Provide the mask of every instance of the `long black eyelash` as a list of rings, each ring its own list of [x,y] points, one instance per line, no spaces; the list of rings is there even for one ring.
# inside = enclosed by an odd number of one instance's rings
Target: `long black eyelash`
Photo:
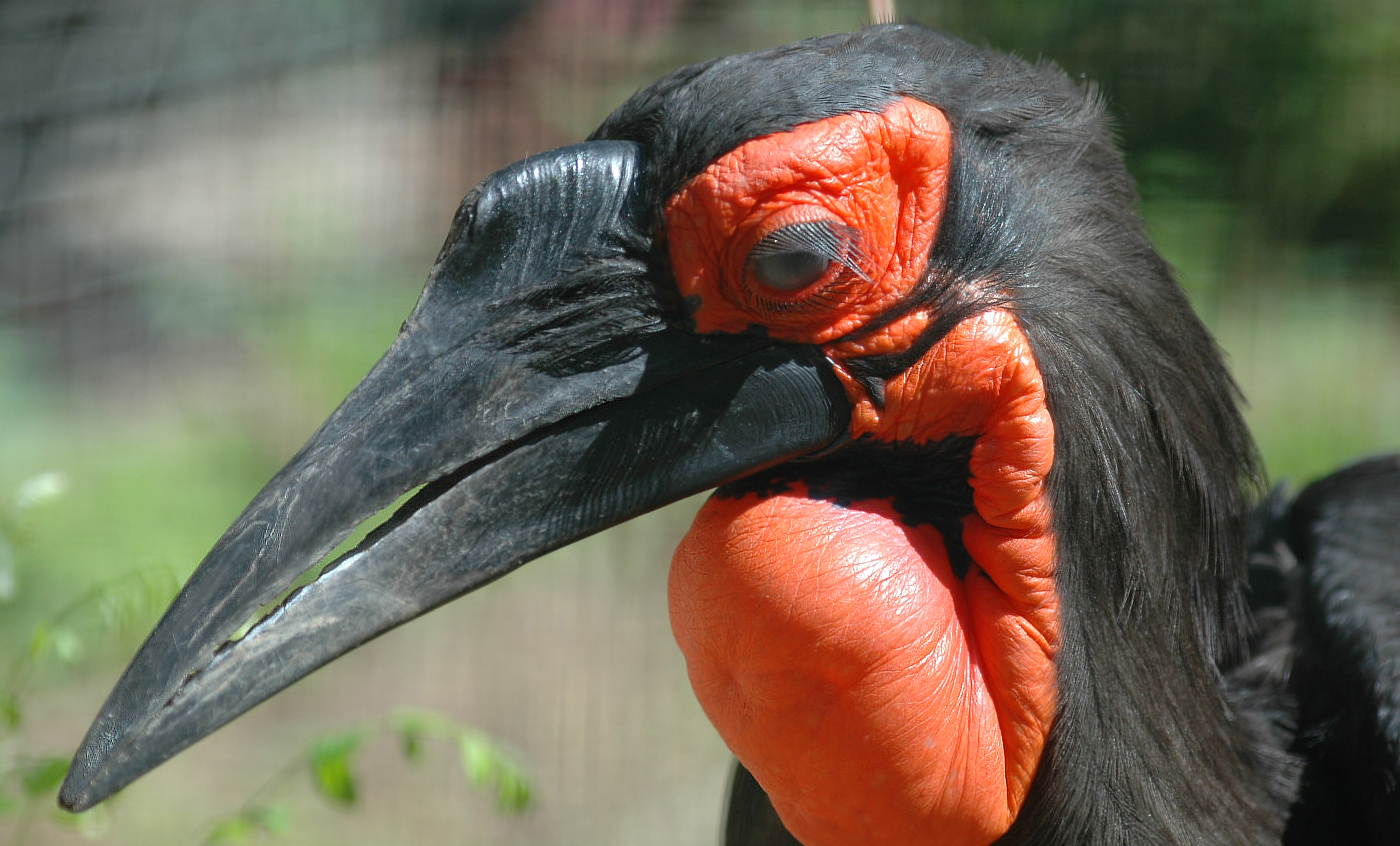
[[[859,281],[853,275],[839,274],[835,280],[806,296],[792,300],[754,295],[754,302],[761,309],[772,312],[814,312],[839,305]],[[843,268],[848,266],[841,262]]]
[[[871,278],[865,269],[868,259],[861,247],[861,234],[859,230],[831,220],[816,220],[794,223],[780,228],[764,236],[753,248],[750,255],[756,257],[792,252],[807,252],[821,256],[846,268],[866,282],[870,282]]]

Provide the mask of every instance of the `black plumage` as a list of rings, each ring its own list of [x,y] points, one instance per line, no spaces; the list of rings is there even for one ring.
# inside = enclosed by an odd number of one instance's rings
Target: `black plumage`
[[[1400,505],[1400,455],[1360,462],[1306,488],[1276,525],[1277,538],[1273,554],[1283,568],[1296,627],[1293,640],[1290,689],[1297,712],[1297,732],[1292,747],[1303,759],[1302,790],[1289,816],[1286,843],[1400,843],[1400,683]]]

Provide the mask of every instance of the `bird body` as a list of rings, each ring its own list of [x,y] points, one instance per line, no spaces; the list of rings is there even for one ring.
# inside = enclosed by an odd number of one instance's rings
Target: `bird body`
[[[124,675],[81,749],[60,800],[82,809],[333,657],[550,549],[690,493],[719,486],[676,553],[669,583],[673,626],[700,703],[740,761],[726,837],[730,846],[900,844],[1305,844],[1334,809],[1362,807],[1351,843],[1400,839],[1396,770],[1398,680],[1387,614],[1400,542],[1400,461],[1386,459],[1312,488],[1291,511],[1269,511],[1251,536],[1249,515],[1262,475],[1221,355],[1147,238],[1097,96],[1047,64],[1031,64],[915,26],[880,26],[683,68],[632,96],[583,144],[530,158],[487,179],[464,201],[418,305],[387,355],[216,545]],[[239,638],[234,633],[359,523],[420,483],[424,487],[388,522]],[[1351,591],[1371,579],[1375,602],[1358,602]],[[1361,738],[1372,751],[1363,761],[1344,745]]]

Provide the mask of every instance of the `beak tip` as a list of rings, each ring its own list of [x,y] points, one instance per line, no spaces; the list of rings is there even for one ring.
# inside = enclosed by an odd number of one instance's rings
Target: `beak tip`
[[[69,774],[60,788],[57,799],[59,806],[64,810],[74,813],[78,813],[88,810],[100,801],[92,797],[91,784],[88,780],[75,779],[71,767]],[[75,758],[74,764],[78,763]]]
[[[105,801],[124,787],[137,776],[123,778],[110,767],[88,765],[84,767],[80,756],[75,758],[57,796],[57,803],[63,810],[73,813],[84,812]]]
[[[113,766],[111,746],[95,742],[90,736],[75,753],[57,796],[58,805],[64,810],[75,813],[86,811],[105,800],[121,789],[136,776],[124,777],[121,766]]]

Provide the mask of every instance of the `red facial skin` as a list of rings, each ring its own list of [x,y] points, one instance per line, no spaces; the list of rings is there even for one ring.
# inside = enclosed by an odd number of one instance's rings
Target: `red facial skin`
[[[1045,480],[1053,460],[1053,429],[1036,360],[1011,311],[992,308],[962,322],[910,368],[887,382],[882,407],[842,367],[851,357],[906,349],[936,315],[917,309],[882,329],[860,332],[862,326],[906,297],[920,279],[945,205],[951,143],[948,122],[937,108],[904,97],[879,114],[850,113],[752,140],[710,165],[667,205],[666,237],[681,294],[699,303],[694,316],[700,332],[735,332],[761,324],[776,338],[821,346],[846,383],[853,404],[852,435],[917,444],[957,435],[976,437],[969,464],[975,512],[964,519],[963,541],[974,563],[962,580],[953,574],[940,533],[927,525],[908,526],[888,502],[871,499],[843,506],[809,497],[801,485],[778,495],[711,499],[674,556],[670,580],[671,620],[698,698],[722,736],[768,792],[785,824],[806,846],[870,844],[988,844],[1009,829],[1033,780],[1054,715],[1058,604],[1054,583],[1055,552]],[[752,246],[779,226],[826,219],[858,232],[857,270],[836,263],[810,285],[794,293],[766,289],[744,272]]]

